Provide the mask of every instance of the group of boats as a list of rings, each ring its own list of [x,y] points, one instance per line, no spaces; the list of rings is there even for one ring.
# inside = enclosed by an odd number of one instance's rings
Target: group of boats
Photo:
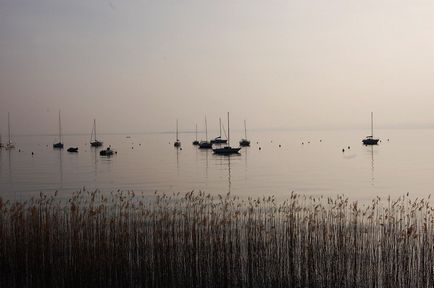
[[[244,119],[244,138],[240,139],[238,147],[232,147],[230,144],[230,132],[229,111],[227,114],[227,140],[222,138],[222,128],[226,135],[226,132],[221,122],[221,118],[219,118],[220,130],[220,135],[208,141],[207,120],[205,116],[205,140],[198,141],[197,134],[197,123],[196,126],[196,139],[191,143],[201,149],[212,149],[215,154],[225,155],[238,154],[242,147],[250,146],[250,142],[247,138],[246,122]],[[361,142],[365,145],[377,145],[380,140],[373,135],[373,112],[371,112],[371,135],[366,136]],[[96,120],[94,119],[90,142],[91,147],[97,148],[102,146],[103,142],[97,139],[96,126]],[[0,133],[0,148],[11,149],[15,148],[14,144],[11,140],[10,115],[8,112],[8,140],[6,144],[3,144]],[[58,142],[53,144],[53,149],[63,149],[64,145],[62,141],[61,116],[59,110],[59,119]],[[112,150],[110,146],[105,149],[100,151],[100,156],[109,156],[117,153],[116,151]],[[179,139],[178,124],[178,119],[176,122],[176,140],[174,143],[174,147],[181,148],[181,142]],[[78,147],[69,147],[66,151],[73,153],[78,153]]]
[[[103,143],[102,141],[97,140],[96,133],[96,119],[94,119],[93,127],[92,129],[90,143],[91,147],[100,147],[104,144]],[[58,121],[59,125],[58,136],[58,142],[53,144],[53,148],[56,149],[63,149],[64,145],[62,141],[62,140],[61,117],[60,112],[59,110],[59,116]],[[104,150],[100,151],[100,155],[103,156],[108,156],[113,155],[114,151],[109,147]],[[69,147],[66,151],[73,153],[78,153],[78,147]]]
[[[197,123],[195,129],[196,137],[192,144],[196,146],[200,149],[212,149],[215,154],[226,155],[234,154],[238,154],[242,147],[250,146],[250,142],[247,138],[246,126],[246,122],[244,119],[244,125],[245,137],[239,141],[239,147],[232,147],[230,144],[230,128],[229,111],[227,114],[227,139],[222,139],[222,128],[225,134],[226,134],[224,127],[221,122],[221,117],[219,120],[220,132],[218,136],[208,141],[207,119],[205,115],[205,140],[198,141],[197,134]],[[178,119],[176,122],[176,140],[173,145],[178,148],[182,145],[179,139],[178,126]],[[222,148],[221,145],[225,145]]]

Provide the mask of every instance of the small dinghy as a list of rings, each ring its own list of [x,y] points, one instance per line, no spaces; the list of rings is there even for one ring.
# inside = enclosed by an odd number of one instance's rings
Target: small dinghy
[[[108,146],[105,150],[101,150],[100,152],[100,156],[112,156],[115,152],[109,147]]]
[[[71,147],[67,149],[67,152],[76,153],[78,152],[78,147]]]

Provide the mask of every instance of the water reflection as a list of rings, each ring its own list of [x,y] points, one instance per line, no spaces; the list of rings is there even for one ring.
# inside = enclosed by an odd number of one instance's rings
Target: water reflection
[[[57,186],[56,190],[62,190],[64,185],[63,184],[64,180],[63,165],[63,153],[62,149],[57,150],[59,151],[54,151],[58,153],[57,156],[57,163],[59,174],[59,181],[57,185],[55,186]]]
[[[371,152],[371,185],[374,186],[375,186],[375,182],[374,165],[374,147],[375,146],[371,145],[370,154]]]

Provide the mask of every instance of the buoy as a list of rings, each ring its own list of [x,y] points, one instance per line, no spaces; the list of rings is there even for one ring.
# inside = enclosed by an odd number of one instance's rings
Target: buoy
[[[310,144],[310,141],[308,141],[308,144]]]
[[[259,150],[261,150],[261,147],[259,147]]]
[[[348,149],[350,149],[350,146],[348,146]]]
[[[342,152],[345,152],[345,149],[342,149]]]
[[[281,147],[280,143],[279,146],[280,147]]]
[[[303,145],[304,145],[304,142],[300,143]]]
[[[322,142],[321,138],[320,141],[321,142]]]
[[[31,153],[33,157],[34,153],[34,152]]]
[[[182,147],[179,149],[182,150]]]

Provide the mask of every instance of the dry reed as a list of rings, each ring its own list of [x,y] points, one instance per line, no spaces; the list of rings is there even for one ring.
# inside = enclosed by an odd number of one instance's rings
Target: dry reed
[[[155,195],[151,197],[118,191],[107,196],[100,192],[84,190],[76,193],[67,201],[41,194],[39,198],[23,202],[11,202],[0,199],[0,287],[434,287],[433,267],[433,208],[427,199],[412,200],[405,195],[396,200],[376,198],[364,207],[341,196],[335,198],[309,197],[292,193],[287,201],[279,203],[272,197],[243,200],[229,195],[214,197],[201,192],[192,192],[185,195]]]

